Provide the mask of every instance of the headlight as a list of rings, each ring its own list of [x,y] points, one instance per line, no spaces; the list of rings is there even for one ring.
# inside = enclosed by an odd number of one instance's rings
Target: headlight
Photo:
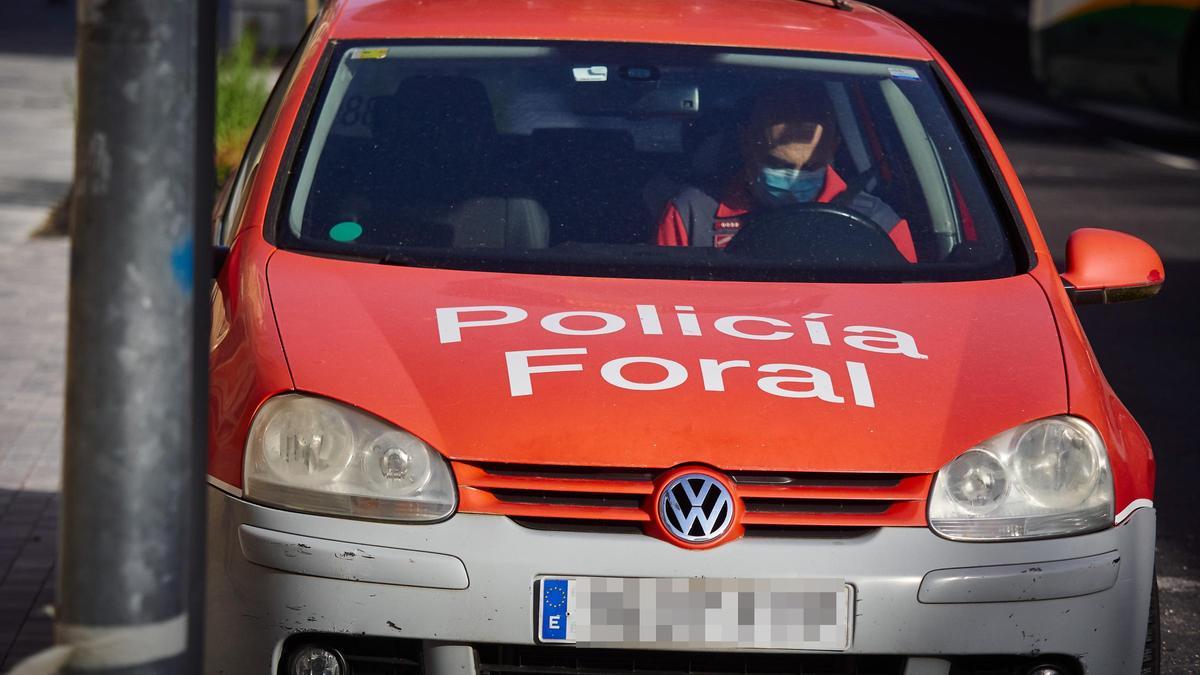
[[[1098,432],[1088,423],[1075,417],[1061,416],[1031,422],[1006,431],[970,449],[938,471],[929,502],[929,524],[935,532],[950,539],[986,541],[1041,538],[1082,533],[1102,529],[1112,524],[1114,496],[1107,452]]]
[[[294,510],[341,516],[407,521],[436,521],[451,515],[456,507],[456,491],[450,470],[442,456],[418,438],[358,410],[323,399],[289,393],[268,400],[255,417],[247,441],[245,457],[245,496],[255,501]]]

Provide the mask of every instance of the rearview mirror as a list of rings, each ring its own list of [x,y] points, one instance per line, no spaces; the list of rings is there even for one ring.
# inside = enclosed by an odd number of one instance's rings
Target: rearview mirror
[[[634,113],[647,116],[664,115],[694,114],[699,112],[700,100],[699,88],[695,86],[676,85],[657,88],[640,98],[634,106]]]
[[[1116,231],[1094,228],[1085,228],[1074,231],[1067,240],[1066,271],[1061,276],[1069,296],[1075,304],[1093,304],[1129,301],[1152,297],[1160,290],[1165,278],[1163,265],[1158,254],[1149,244],[1134,236]]]

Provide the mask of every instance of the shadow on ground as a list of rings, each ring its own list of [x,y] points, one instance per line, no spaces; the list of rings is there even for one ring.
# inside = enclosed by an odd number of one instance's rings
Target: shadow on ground
[[[0,52],[23,54],[72,56],[75,50],[75,2],[68,0],[3,0],[0,4]]]
[[[52,620],[48,610],[54,602],[54,561],[56,552],[59,493],[23,490],[0,489],[0,672],[5,672],[25,657],[48,646],[52,640]]]

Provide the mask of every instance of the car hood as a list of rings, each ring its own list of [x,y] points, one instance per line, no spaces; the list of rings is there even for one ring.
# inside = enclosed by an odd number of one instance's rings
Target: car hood
[[[972,282],[895,284],[802,284],[584,278],[411,268],[328,259],[278,251],[269,263],[269,287],[286,355],[297,389],[351,403],[413,432],[453,459],[541,464],[664,468],[684,463],[702,463],[729,470],[932,472],[977,442],[1024,421],[1065,411],[1067,396],[1060,343],[1044,292],[1031,276]]]

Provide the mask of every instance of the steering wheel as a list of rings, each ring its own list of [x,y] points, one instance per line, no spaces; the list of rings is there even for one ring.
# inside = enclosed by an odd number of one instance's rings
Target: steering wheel
[[[724,250],[730,254],[761,258],[794,260],[823,266],[831,263],[877,265],[881,263],[896,264],[905,261],[883,227],[863,215],[838,204],[810,202],[783,206],[751,213],[742,217],[742,226]]]

